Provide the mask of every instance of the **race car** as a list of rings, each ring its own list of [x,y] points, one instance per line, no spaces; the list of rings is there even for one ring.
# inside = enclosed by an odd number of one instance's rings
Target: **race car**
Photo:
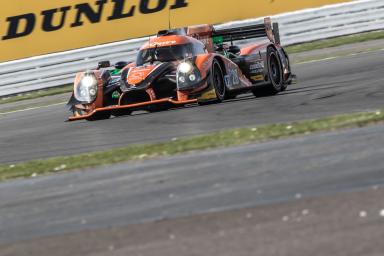
[[[191,26],[186,28],[161,31],[140,48],[135,62],[130,63],[122,61],[112,67],[108,61],[100,62],[97,69],[78,73],[75,78],[73,94],[68,105],[74,116],[69,117],[69,121],[86,119],[91,120],[107,119],[112,116],[130,115],[133,111],[142,110],[153,112],[197,103],[201,105],[221,102],[226,99],[231,99],[242,93],[252,92],[255,96],[266,95],[273,95],[285,90],[295,77],[292,73],[288,55],[280,44],[278,24],[272,23],[270,18],[265,18],[263,24],[225,29],[216,29],[211,25],[205,25]],[[264,39],[241,48],[233,43],[240,41],[255,39]]]

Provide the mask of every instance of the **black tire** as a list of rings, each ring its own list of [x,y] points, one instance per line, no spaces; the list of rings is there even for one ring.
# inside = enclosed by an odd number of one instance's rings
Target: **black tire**
[[[217,97],[216,103],[220,103],[225,99],[226,95],[226,88],[224,80],[224,75],[221,67],[218,61],[215,59],[213,62],[211,72],[211,83],[213,86],[215,90]]]
[[[221,66],[218,61],[214,58],[211,69],[211,74],[209,80],[209,85],[213,87],[217,96],[216,100],[204,101],[200,101],[197,103],[201,106],[212,105],[210,104],[221,103],[227,97],[226,92],[226,88],[224,80],[224,75]]]
[[[288,55],[284,49],[283,50],[283,51],[287,64],[288,69],[291,71],[290,60]],[[284,81],[284,82],[281,89],[282,92],[286,91],[286,90],[288,86],[289,85],[293,82],[292,81],[286,82],[288,81]]]
[[[267,57],[268,73],[270,84],[262,88],[257,88],[252,90],[253,94],[257,97],[264,96],[268,96],[275,95],[280,92],[284,90],[284,86],[283,73],[282,67],[280,59],[276,50],[271,47],[269,47],[267,51]]]

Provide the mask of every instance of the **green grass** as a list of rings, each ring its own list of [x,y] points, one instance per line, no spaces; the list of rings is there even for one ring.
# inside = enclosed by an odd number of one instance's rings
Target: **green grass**
[[[384,111],[356,113],[298,122],[257,126],[253,127],[225,130],[200,136],[173,140],[168,142],[151,144],[137,145],[132,145],[122,148],[73,156],[52,158],[41,160],[37,160],[11,165],[0,165],[0,180],[5,180],[24,177],[28,177],[47,174],[113,164],[135,160],[141,160],[163,156],[168,156],[190,152],[211,149],[220,148],[277,139],[287,137],[355,127],[361,127],[377,123],[384,121]]]
[[[344,45],[349,44],[364,42],[374,40],[380,39],[384,39],[384,31],[377,31],[373,32],[362,33],[353,35],[339,37],[311,42],[307,43],[299,44],[286,47],[287,52],[290,54],[303,52],[313,50],[322,49]]]
[[[16,102],[25,100],[29,100],[38,98],[43,97],[55,95],[72,92],[74,86],[70,85],[66,85],[64,86],[58,87],[41,90],[20,94],[13,96],[1,97],[0,100],[0,104],[3,104]]]

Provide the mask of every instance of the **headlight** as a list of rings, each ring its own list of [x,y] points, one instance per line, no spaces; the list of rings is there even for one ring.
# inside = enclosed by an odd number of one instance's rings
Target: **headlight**
[[[196,81],[196,75],[195,74],[191,74],[190,76],[189,74],[189,80],[192,82]]]
[[[184,83],[186,82],[186,80],[184,76],[179,76],[179,82]]]
[[[201,80],[201,75],[199,69],[191,63],[187,62],[182,62],[184,63],[179,64],[177,71],[177,86],[179,90],[188,90],[198,87]]]
[[[190,73],[193,69],[193,68],[192,64],[191,64],[187,62],[184,62],[180,64],[178,68],[178,71],[182,73]]]
[[[92,102],[96,99],[98,90],[98,84],[97,80],[95,76],[92,72],[85,72],[79,83],[76,87],[74,91],[74,95],[77,100],[83,102],[91,103]]]

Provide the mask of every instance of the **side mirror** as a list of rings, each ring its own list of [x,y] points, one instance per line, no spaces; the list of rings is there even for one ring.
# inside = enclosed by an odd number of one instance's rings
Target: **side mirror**
[[[129,64],[130,64],[130,62],[120,61],[116,63],[115,63],[114,67],[117,69],[122,69]]]
[[[110,62],[108,61],[102,61],[98,63],[98,69],[105,68],[107,68],[111,66]]]
[[[236,55],[240,54],[241,50],[239,46],[230,46],[228,50],[228,52],[229,52]]]

